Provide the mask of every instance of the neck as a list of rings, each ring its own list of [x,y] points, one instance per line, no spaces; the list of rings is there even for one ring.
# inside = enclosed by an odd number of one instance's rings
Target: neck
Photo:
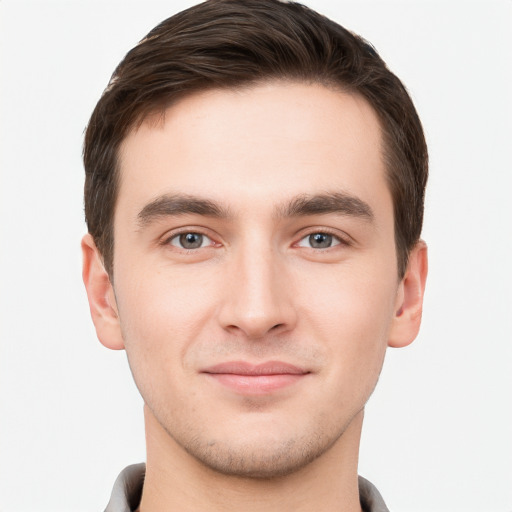
[[[270,512],[288,510],[299,512],[315,510],[326,512],[361,512],[359,497],[357,470],[358,454],[362,423],[363,411],[357,414],[339,439],[322,455],[299,470],[286,476],[270,479],[247,478],[221,474],[205,466],[190,455],[168,435],[146,405],[145,414],[147,453],[147,466],[140,512],[161,512],[171,510],[186,512],[244,511],[249,512],[261,511]]]

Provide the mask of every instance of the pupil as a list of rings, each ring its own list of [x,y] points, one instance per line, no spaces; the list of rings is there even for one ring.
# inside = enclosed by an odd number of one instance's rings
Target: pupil
[[[329,248],[332,244],[332,236],[328,234],[322,233],[317,233],[310,235],[309,240],[311,247],[316,248]]]
[[[180,243],[184,248],[189,249],[193,249],[201,247],[203,240],[203,235],[196,233],[189,233],[180,235]]]

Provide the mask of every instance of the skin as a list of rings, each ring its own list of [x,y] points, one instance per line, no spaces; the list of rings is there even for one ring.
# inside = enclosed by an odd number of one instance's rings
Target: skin
[[[195,94],[170,107],[163,117],[150,118],[125,138],[120,151],[121,180],[114,222],[114,280],[110,280],[90,234],[83,237],[84,275],[92,316],[101,343],[113,349],[126,349],[132,373],[144,399],[147,442],[147,471],[141,511],[266,510],[360,510],[357,483],[357,459],[364,406],[378,379],[387,346],[404,347],[414,339],[419,328],[427,265],[426,245],[420,241],[412,251],[405,277],[399,281],[394,238],[392,199],[385,180],[380,127],[376,114],[364,99],[319,85],[273,82],[236,91],[216,90]],[[304,372],[290,384],[273,390],[231,388],[204,370],[227,360],[257,364],[273,360],[293,364]],[[322,213],[289,211],[297,199],[340,194],[368,206],[368,216],[350,208]],[[216,206],[221,215],[204,215],[204,211],[175,214],[176,197],[188,208],[190,196]],[[200,247],[186,250],[180,245],[186,232],[203,235]],[[313,247],[315,232],[324,245]]]

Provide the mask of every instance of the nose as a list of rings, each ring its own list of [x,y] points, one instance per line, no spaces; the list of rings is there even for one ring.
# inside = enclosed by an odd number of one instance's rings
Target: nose
[[[297,320],[296,311],[292,300],[293,292],[291,284],[287,278],[286,262],[269,247],[255,250],[253,244],[250,248],[242,249],[232,256],[230,263],[230,270],[223,295],[223,300],[219,313],[219,318],[222,328],[234,334],[239,334],[254,340],[263,338],[267,335],[281,333],[294,329]]]

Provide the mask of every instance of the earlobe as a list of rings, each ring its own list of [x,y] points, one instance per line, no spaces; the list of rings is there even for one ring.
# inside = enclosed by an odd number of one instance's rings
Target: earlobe
[[[91,235],[87,233],[83,238],[81,243],[83,259],[82,275],[88,298],[91,315],[96,331],[98,338],[102,344],[108,348],[115,350],[119,350],[124,348],[124,342],[122,338],[117,306],[112,285],[109,276],[104,267],[102,258]]]
[[[419,331],[422,315],[423,299],[428,268],[427,246],[424,241],[420,240],[411,251],[406,272],[399,286],[395,308],[395,313],[388,342],[389,347],[403,347],[409,345],[416,337]]]

